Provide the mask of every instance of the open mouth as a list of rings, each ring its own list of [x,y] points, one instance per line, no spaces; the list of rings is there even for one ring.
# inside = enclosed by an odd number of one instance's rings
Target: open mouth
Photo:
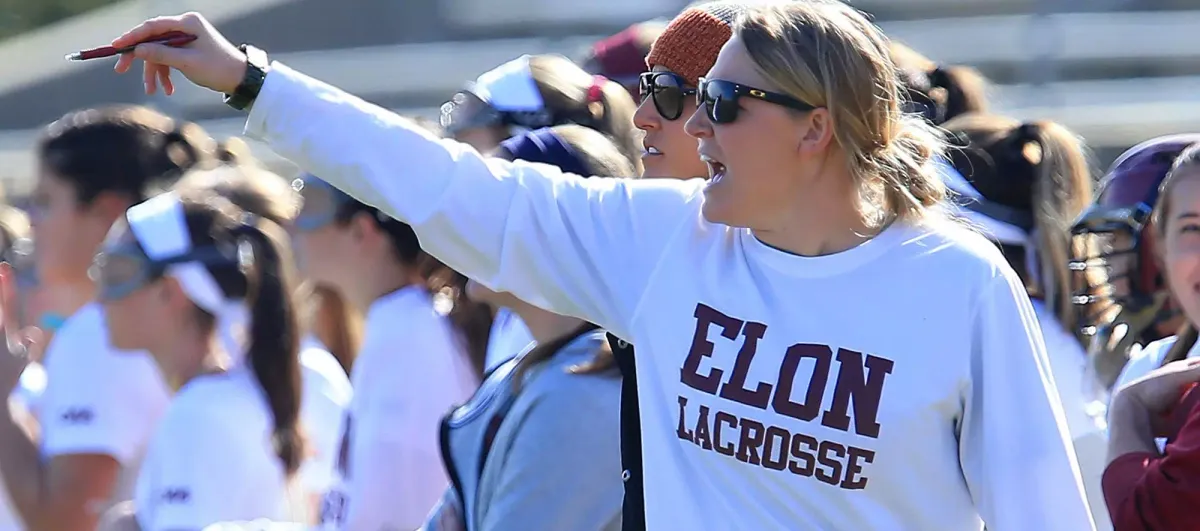
[[[663,154],[657,148],[653,146],[645,145],[642,156],[656,156]]]
[[[701,155],[701,159],[707,165],[709,173],[709,180],[713,183],[717,182],[724,176],[726,169],[725,165],[721,162],[706,155]]]

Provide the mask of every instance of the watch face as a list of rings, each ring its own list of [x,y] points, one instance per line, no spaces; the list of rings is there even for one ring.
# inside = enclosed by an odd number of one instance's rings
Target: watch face
[[[260,69],[265,70],[269,63],[266,52],[252,45],[245,44],[239,47],[246,54],[248,63]]]

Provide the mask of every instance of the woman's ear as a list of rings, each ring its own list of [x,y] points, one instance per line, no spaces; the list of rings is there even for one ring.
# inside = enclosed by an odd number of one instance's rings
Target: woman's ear
[[[814,153],[823,152],[834,139],[834,127],[832,116],[826,108],[817,108],[802,114],[799,120],[799,124],[801,128],[801,135],[798,148],[801,152]]]

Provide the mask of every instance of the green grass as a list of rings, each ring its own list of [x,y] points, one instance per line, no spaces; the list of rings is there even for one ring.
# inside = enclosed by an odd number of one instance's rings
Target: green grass
[[[115,3],[119,0],[0,0],[0,39],[11,37],[91,10],[100,7]]]

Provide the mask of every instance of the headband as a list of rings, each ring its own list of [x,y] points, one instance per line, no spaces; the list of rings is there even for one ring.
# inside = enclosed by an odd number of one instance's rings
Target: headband
[[[1025,269],[1035,284],[1040,285],[1040,261],[1037,254],[1036,238],[1037,232],[1029,215],[1001,205],[990,202],[956,169],[946,161],[939,158],[936,162],[944,183],[950,193],[948,198],[956,215],[978,228],[987,236],[1002,244],[1020,247],[1025,250]]]
[[[181,256],[191,252],[194,246],[189,235],[183,203],[174,191],[161,194],[127,209],[126,218],[132,234],[148,258],[159,261]],[[189,300],[215,317],[217,325],[217,332],[223,346],[235,364],[244,356],[243,327],[249,318],[243,301],[227,298],[218,284],[203,264],[194,261],[170,264],[167,268],[165,274],[175,279]]]
[[[545,107],[545,103],[537,86],[530,67],[530,55],[523,55],[482,74],[472,83],[468,83],[467,89],[498,111],[529,112],[542,111]]]
[[[556,166],[566,173],[570,173],[582,176],[590,176],[591,172],[573,148],[572,148],[549,128],[543,128],[512,137],[501,142],[501,146],[513,155],[514,159],[537,163],[542,163]]]

